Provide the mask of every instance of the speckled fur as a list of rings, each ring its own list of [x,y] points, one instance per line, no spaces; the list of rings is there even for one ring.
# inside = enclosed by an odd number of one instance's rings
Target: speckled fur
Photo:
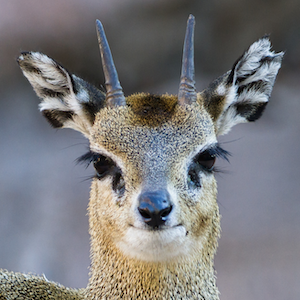
[[[23,53],[18,60],[20,67],[41,100],[40,108],[46,118],[55,128],[71,128],[84,134],[89,140],[93,157],[107,156],[125,181],[125,190],[120,194],[113,187],[113,173],[93,181],[90,194],[89,215],[91,242],[91,270],[88,288],[78,291],[70,290],[49,282],[43,278],[0,271],[0,295],[6,299],[82,299],[82,294],[87,299],[193,299],[218,300],[219,296],[213,266],[220,230],[220,217],[217,202],[217,187],[213,172],[203,169],[197,169],[200,185],[195,188],[189,187],[189,168],[193,165],[198,154],[216,145],[218,136],[226,133],[236,124],[256,120],[260,117],[268,101],[284,53],[272,53],[269,39],[265,37],[256,42],[237,60],[232,69],[213,82],[192,101],[184,102],[176,96],[168,95],[157,96],[143,93],[135,94],[116,102],[123,106],[110,105],[105,94],[76,76],[70,74],[60,65],[44,54],[33,52]],[[138,198],[142,191],[156,191],[161,189],[168,192],[171,198],[172,208],[165,223],[158,229],[149,227],[138,212]]]
[[[25,274],[9,272],[5,270],[0,270],[0,300],[45,300],[43,299],[56,300],[60,299],[69,300],[84,300],[84,289],[78,290],[67,288],[61,285],[47,280],[45,276],[37,276],[30,274]]]
[[[92,261],[91,276],[87,291],[88,299],[218,299],[218,291],[216,286],[215,277],[213,266],[213,259],[217,245],[217,239],[219,235],[219,214],[217,205],[213,204],[214,210],[210,216],[202,218],[200,213],[196,224],[190,229],[195,231],[190,234],[193,238],[201,239],[204,245],[203,248],[194,249],[193,253],[187,258],[183,257],[172,261],[160,263],[152,262],[143,262],[124,256],[115,245],[114,240],[119,233],[115,231],[118,224],[112,224],[107,228],[103,227],[109,225],[109,219],[103,218],[102,211],[100,216],[97,213],[99,206],[97,200],[99,196],[98,192],[102,194],[102,190],[94,181],[91,196],[91,201],[89,207],[90,222],[94,225],[90,230],[92,242],[91,246],[92,250]],[[106,204],[110,199],[104,194],[102,199]],[[105,211],[105,216],[112,212],[107,212],[107,207]]]
[[[172,118],[167,114],[161,113],[156,115],[158,126],[154,126],[134,112],[143,110],[144,104],[140,99],[149,95],[134,95],[135,106],[133,110],[131,105],[114,109],[103,109],[97,117],[90,141],[92,149],[102,149],[120,159],[124,170],[123,175],[127,183],[126,190],[126,195],[120,204],[110,191],[111,184],[109,180],[101,181],[95,180],[92,185],[89,209],[91,239],[92,243],[92,262],[91,279],[87,290],[89,299],[118,299],[124,297],[128,299],[218,299],[218,292],[216,286],[213,265],[213,259],[216,249],[218,236],[220,231],[218,207],[216,201],[216,184],[214,179],[203,181],[203,188],[198,200],[187,193],[185,179],[178,175],[182,172],[191,153],[195,153],[199,145],[205,146],[207,142],[214,134],[212,124],[206,112],[198,108],[202,106],[198,103],[191,106],[183,107],[177,105],[171,110]],[[178,208],[179,213],[178,222],[185,225],[187,232],[186,243],[192,240],[188,256],[183,256],[166,262],[144,262],[125,256],[116,245],[116,242],[123,239],[129,224],[134,222],[134,211],[130,210],[134,196],[144,183],[156,187],[169,184],[179,191]],[[161,96],[161,102],[166,101],[166,107],[173,107],[175,96]],[[151,152],[155,153],[155,160],[148,157]]]

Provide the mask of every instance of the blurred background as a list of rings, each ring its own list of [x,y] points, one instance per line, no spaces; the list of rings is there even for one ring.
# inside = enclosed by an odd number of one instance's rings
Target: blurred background
[[[300,175],[300,140],[300,2],[296,0],[193,0],[94,0],[10,1],[0,0],[0,236],[0,268],[23,272],[44,273],[47,278],[71,287],[85,287],[88,280],[89,252],[88,220],[86,213],[89,195],[89,177],[94,171],[75,164],[75,159],[86,151],[88,143],[80,134],[69,130],[52,130],[38,111],[38,100],[29,84],[17,66],[16,59],[21,51],[40,51],[55,59],[70,71],[99,87],[104,83],[95,28],[96,17],[103,22],[125,94],[141,91],[156,93],[177,93],[180,73],[182,48],[187,17],[191,13],[196,16],[195,55],[197,90],[202,90],[212,80],[231,68],[235,61],[251,43],[266,34],[270,34],[274,50],[287,52],[264,117],[255,123],[239,125],[220,140],[224,148],[232,153],[230,163],[218,163],[224,172],[217,175],[219,186],[219,202],[222,215],[222,233],[215,265],[222,300],[279,299],[300,299]]]

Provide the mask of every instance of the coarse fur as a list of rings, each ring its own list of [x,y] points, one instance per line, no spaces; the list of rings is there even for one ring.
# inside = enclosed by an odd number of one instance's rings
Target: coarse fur
[[[116,75],[117,88],[115,93],[112,81],[106,80],[111,93],[109,97],[97,89],[76,76],[72,75],[56,62],[43,54],[34,52],[23,53],[18,60],[20,67],[42,101],[39,108],[54,128],[70,128],[80,131],[89,139],[90,151],[79,159],[95,166],[96,174],[92,183],[88,210],[91,241],[91,269],[89,283],[84,292],[85,299],[219,299],[213,265],[220,232],[220,217],[217,202],[217,188],[213,166],[216,157],[226,157],[227,152],[219,147],[217,137],[228,132],[235,124],[254,121],[260,117],[268,101],[284,53],[272,53],[269,39],[265,37],[256,42],[237,60],[232,69],[210,84],[206,90],[193,96],[193,78],[183,78],[180,95],[186,93],[187,102],[175,95],[154,95],[139,93],[123,98]],[[30,299],[35,287],[26,283],[26,275],[1,271],[0,295],[12,300],[11,293],[26,295],[23,299]],[[168,210],[158,225],[149,225],[149,217],[142,208],[151,197],[160,205],[168,201]],[[105,48],[101,43],[103,32],[98,22],[100,51]],[[38,283],[45,284],[44,278],[33,277]],[[62,287],[50,284],[52,289],[60,291]],[[81,289],[75,299],[81,299],[83,294]],[[63,290],[72,297],[74,290]],[[42,299],[62,299],[57,296]],[[161,201],[154,197],[165,197]]]
[[[49,281],[45,276],[36,276],[32,274],[26,274],[10,272],[5,270],[0,270],[0,300],[11,300],[15,299],[22,300],[33,300],[56,299],[73,300],[77,300],[84,299],[84,289],[77,290],[68,288],[54,282]]]

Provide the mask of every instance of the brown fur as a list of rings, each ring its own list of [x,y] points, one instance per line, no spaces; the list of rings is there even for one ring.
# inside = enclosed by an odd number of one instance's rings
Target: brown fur
[[[218,299],[218,292],[215,281],[215,276],[213,266],[213,259],[217,245],[217,240],[220,232],[219,213],[217,204],[214,202],[211,215],[202,218],[198,211],[198,222],[196,219],[196,224],[190,224],[191,228],[190,235],[194,238],[198,238],[203,242],[204,248],[194,249],[190,257],[177,259],[166,263],[148,262],[143,262],[124,256],[115,245],[115,240],[123,233],[115,232],[123,226],[119,222],[113,223],[111,217],[116,213],[114,207],[109,204],[112,199],[108,193],[103,193],[105,186],[98,187],[98,183],[95,181],[92,186],[91,197],[89,208],[91,242],[91,257],[92,259],[91,276],[87,290],[87,299],[94,299],[213,299]],[[124,208],[120,207],[120,215],[124,212]],[[99,198],[101,192],[101,202]],[[193,214],[197,217],[197,213]]]
[[[132,111],[134,114],[134,121],[136,124],[149,126],[151,127],[155,127],[171,119],[178,101],[177,96],[163,95],[155,95],[140,93],[142,94],[135,94],[128,97],[126,102],[129,107],[131,107]]]
[[[207,110],[211,117],[214,122],[218,119],[223,112],[224,107],[226,103],[226,95],[222,95],[218,94],[217,90],[215,89],[222,84],[226,84],[227,79],[229,74],[224,74],[224,75],[218,78],[211,83],[210,84],[207,89],[204,90],[201,94],[204,100],[203,102],[206,110]],[[199,99],[199,94],[198,97]]]
[[[21,300],[42,300],[47,299],[52,300],[56,299],[73,300],[80,300],[84,299],[84,290],[82,289],[78,290],[67,288],[59,284],[49,281],[44,277],[37,276],[29,274],[23,275],[25,274],[9,272],[5,270],[0,270],[0,300],[12,300],[16,299]]]
[[[135,95],[130,98],[130,104],[135,102],[135,108],[131,105],[115,109],[103,109],[97,117],[91,137],[91,148],[103,149],[121,159],[125,170],[124,175],[126,183],[126,197],[119,203],[115,196],[110,192],[110,179],[102,181],[95,180],[92,186],[90,203],[89,208],[90,230],[92,245],[92,261],[91,278],[88,288],[88,297],[92,299],[116,299],[124,297],[128,299],[218,299],[218,292],[216,287],[213,266],[213,259],[217,245],[217,239],[219,235],[219,214],[216,199],[216,183],[212,177],[207,183],[203,181],[203,192],[201,198],[196,200],[190,195],[185,192],[185,184],[177,175],[183,167],[184,162],[197,145],[204,145],[209,137],[214,134],[212,130],[212,125],[205,111],[199,111],[200,104],[196,103],[186,107],[176,106],[167,114],[165,110],[154,115],[159,126],[147,123],[147,117],[141,120],[139,112],[147,103],[151,107],[153,99],[142,95]],[[136,193],[147,180],[147,185],[159,185],[166,184],[165,180],[158,174],[164,174],[168,176],[168,181],[175,185],[182,193],[179,200],[180,212],[180,223],[184,224],[188,231],[188,239],[196,240],[199,246],[191,249],[188,257],[184,256],[166,263],[148,262],[143,262],[125,256],[115,244],[124,238],[128,224],[133,222],[134,215],[129,211]],[[155,152],[156,161],[147,160],[147,156],[151,150]],[[172,107],[175,97],[170,97],[171,106],[164,103],[162,107]],[[148,112],[151,117],[154,113]],[[172,118],[168,117],[171,112]]]

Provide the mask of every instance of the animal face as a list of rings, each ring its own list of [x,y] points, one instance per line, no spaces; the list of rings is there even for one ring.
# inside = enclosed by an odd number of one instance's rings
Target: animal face
[[[134,259],[153,262],[170,261],[204,253],[212,257],[215,251],[219,229],[219,214],[216,202],[216,183],[214,177],[214,164],[217,157],[226,158],[227,152],[220,147],[216,137],[227,132],[235,125],[242,122],[254,121],[260,117],[268,101],[279,68],[283,54],[271,52],[269,40],[265,37],[254,43],[234,65],[232,69],[210,84],[208,88],[201,93],[196,93],[194,81],[194,64],[193,49],[194,19],[191,15],[188,22],[184,46],[181,80],[178,96],[164,95],[160,96],[143,93],[125,97],[121,88],[102,25],[97,20],[98,36],[105,77],[107,93],[105,94],[76,76],[69,73],[60,65],[44,54],[31,52],[23,53],[18,60],[21,68],[42,101],[40,108],[46,118],[56,128],[70,128],[80,131],[90,140],[90,151],[78,160],[94,165],[96,174],[92,184],[89,209],[90,219],[90,233],[95,244],[94,249],[103,249],[104,244],[112,251]]]
[[[175,96],[167,96],[155,97],[141,94],[126,100],[129,105],[115,109],[108,108],[101,110],[97,116],[90,136],[91,154],[83,157],[89,161],[92,159],[97,173],[93,190],[98,190],[99,194],[92,193],[92,201],[97,207],[97,224],[101,224],[100,228],[109,228],[109,224],[115,224],[109,229],[109,234],[114,237],[114,241],[119,248],[127,254],[143,260],[164,260],[178,255],[190,253],[191,249],[202,248],[203,238],[214,217],[218,214],[216,202],[216,186],[213,174],[213,166],[216,156],[225,154],[218,145],[212,120],[203,107],[203,100],[200,96],[198,102],[190,106],[181,106],[176,104],[177,100]],[[166,213],[164,217],[156,216],[151,212],[156,208]],[[158,112],[155,102],[159,102],[162,107]],[[101,194],[105,189],[105,199]],[[166,206],[160,204],[165,200]],[[136,104],[131,106],[131,101]]]

